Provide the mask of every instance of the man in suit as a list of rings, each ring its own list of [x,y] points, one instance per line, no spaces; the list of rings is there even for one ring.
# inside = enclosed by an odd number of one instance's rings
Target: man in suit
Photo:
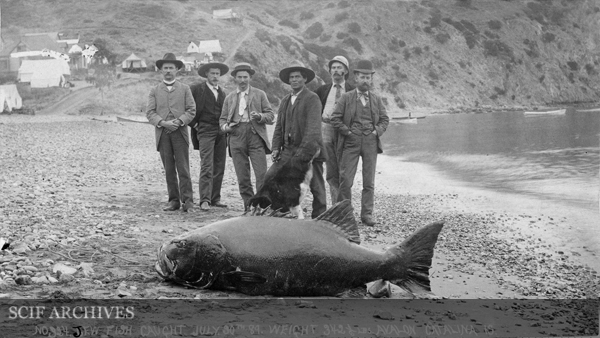
[[[352,195],[351,190],[356,172],[359,158],[362,157],[363,185],[361,203],[361,219],[364,225],[373,226],[377,223],[373,217],[375,171],[378,153],[382,153],[381,137],[387,128],[389,121],[382,98],[370,91],[374,72],[372,63],[367,60],[360,60],[354,70],[356,89],[342,95],[332,114],[331,121],[332,126],[338,130],[338,151],[340,170],[340,186],[338,200],[351,199]]]
[[[221,189],[225,169],[227,140],[226,135],[219,127],[219,120],[226,94],[218,84],[220,76],[224,75],[230,70],[225,64],[214,62],[201,66],[198,70],[199,75],[206,78],[205,82],[192,85],[191,89],[196,105],[196,115],[193,121],[189,124],[192,129],[192,140],[195,149],[199,149],[201,164],[199,181],[200,209],[207,212],[211,206],[220,207],[228,207],[221,202]]]
[[[322,134],[324,147],[327,154],[326,167],[326,180],[329,184],[331,199],[332,203],[336,203],[339,187],[339,168],[337,154],[337,130],[331,124],[331,115],[336,104],[343,93],[348,92],[354,89],[347,81],[349,74],[349,64],[347,59],[343,56],[335,56],[328,64],[329,70],[331,77],[332,83],[325,84],[316,89],[315,92],[319,97],[323,106],[322,117]]]
[[[323,176],[323,163],[326,159],[326,153],[322,143],[321,126],[321,118],[322,106],[318,96],[307,88],[306,84],[313,80],[315,76],[314,71],[305,67],[301,62],[297,61],[290,66],[280,71],[279,76],[281,81],[291,86],[292,92],[282,99],[278,112],[278,116],[273,136],[273,150],[272,155],[273,161],[286,160],[292,157],[299,146],[304,142],[318,141],[321,154],[312,161],[313,176],[309,186],[313,196],[312,211],[312,218],[316,218],[326,210],[326,195],[325,182]]]
[[[150,123],[155,126],[156,145],[161,157],[165,171],[168,193],[168,206],[162,210],[169,211],[178,210],[183,202],[183,211],[192,211],[193,205],[193,194],[189,163],[189,135],[186,125],[192,121],[195,115],[195,103],[188,85],[176,81],[176,76],[179,69],[183,67],[183,62],[176,59],[174,53],[167,53],[162,59],[156,61],[156,65],[160,70],[164,79],[150,91],[146,109],[146,115]]]
[[[243,201],[245,210],[248,211],[248,202],[254,194],[251,179],[250,161],[254,170],[257,191],[262,187],[267,169],[266,154],[271,154],[271,147],[267,135],[266,124],[273,124],[274,114],[265,92],[257,88],[250,86],[250,80],[255,71],[249,63],[237,63],[231,73],[237,85],[236,91],[229,93],[225,99],[219,123],[223,132],[228,133],[228,141],[230,154],[232,158],[239,186],[239,191]]]

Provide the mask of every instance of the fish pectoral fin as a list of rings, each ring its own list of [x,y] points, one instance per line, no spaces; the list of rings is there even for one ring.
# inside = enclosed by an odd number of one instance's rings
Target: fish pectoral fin
[[[256,283],[262,284],[266,282],[267,278],[260,274],[251,272],[243,271],[234,271],[228,272],[222,275],[231,282]]]

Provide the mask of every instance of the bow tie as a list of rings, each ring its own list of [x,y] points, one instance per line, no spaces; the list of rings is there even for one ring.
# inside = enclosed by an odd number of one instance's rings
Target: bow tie
[[[359,98],[364,97],[366,101],[367,100],[369,99],[369,96],[367,92],[358,92],[358,99],[361,99]]]
[[[171,83],[167,83],[163,81],[163,83],[167,86],[173,86],[175,82]]]
[[[218,87],[216,86],[212,86],[210,87],[216,91],[218,91]]]

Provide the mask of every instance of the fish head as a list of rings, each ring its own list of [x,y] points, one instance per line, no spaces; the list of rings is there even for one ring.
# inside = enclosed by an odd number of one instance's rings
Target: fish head
[[[211,286],[219,276],[227,264],[226,251],[222,244],[216,236],[211,234],[203,235],[185,235],[177,237],[163,244],[158,250],[158,258],[155,264],[155,268],[158,274],[165,279],[178,283],[199,288],[207,288]]]

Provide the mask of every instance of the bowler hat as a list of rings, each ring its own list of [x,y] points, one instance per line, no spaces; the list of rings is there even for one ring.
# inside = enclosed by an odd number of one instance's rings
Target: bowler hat
[[[295,60],[289,67],[282,69],[279,73],[279,77],[282,82],[289,84],[289,77],[290,73],[297,71],[303,72],[307,79],[306,82],[307,83],[311,82],[315,77],[315,72],[308,68],[306,68],[302,62]]]
[[[184,65],[182,61],[176,59],[176,56],[172,53],[166,53],[163,57],[162,59],[156,61],[155,64],[158,69],[161,69],[163,64],[166,63],[170,63],[174,64],[177,68],[177,69],[181,69]]]
[[[368,60],[359,60],[356,66],[353,70],[355,73],[358,72],[362,73],[371,74],[375,73],[372,62]]]
[[[214,68],[218,68],[220,71],[220,75],[222,76],[226,74],[229,70],[228,66],[222,63],[216,62],[212,62],[202,65],[198,70],[198,74],[202,77],[206,77],[206,72],[210,69]]]
[[[238,71],[245,71],[249,73],[249,75],[253,75],[255,72],[255,71],[249,63],[241,62],[243,63],[239,63],[235,64],[234,68],[231,72],[231,74],[234,78],[235,77]]]
[[[349,73],[349,63],[347,59],[343,56],[335,56],[330,62],[329,60],[328,67],[329,71],[331,71],[331,67],[333,63],[337,62],[343,64],[346,68],[345,80],[346,78],[347,80]]]

